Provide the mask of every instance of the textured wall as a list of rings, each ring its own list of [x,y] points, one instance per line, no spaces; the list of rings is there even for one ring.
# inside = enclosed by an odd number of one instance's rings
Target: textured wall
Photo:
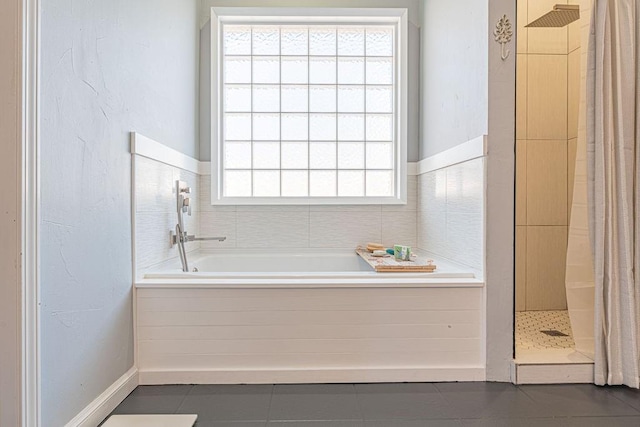
[[[133,337],[131,295],[131,157],[129,153],[129,131],[138,130],[190,155],[197,155],[197,109],[198,4],[197,0],[123,1],[113,0],[100,2],[44,0],[42,4],[41,180],[42,212],[41,236],[42,300],[42,417],[44,426],[62,426],[131,367],[133,363]]]
[[[479,136],[487,134],[488,116],[488,27],[488,7],[486,1],[470,0],[424,0],[422,9],[421,54],[421,74],[420,137],[419,158],[423,159]]]

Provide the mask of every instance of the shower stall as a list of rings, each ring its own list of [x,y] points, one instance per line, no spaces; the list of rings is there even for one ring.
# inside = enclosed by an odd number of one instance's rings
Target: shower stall
[[[576,297],[571,293],[572,269],[567,269],[567,260],[576,260],[575,252],[568,254],[576,227],[572,218],[576,195],[574,191],[579,138],[581,100],[580,87],[583,53],[581,35],[583,27],[589,23],[579,17],[586,1],[577,1],[572,4],[557,4],[553,1],[541,0],[518,0],[516,116],[516,331],[516,362],[543,363],[591,363],[588,347],[582,339],[587,330],[593,330],[593,322],[584,316],[575,316]]]

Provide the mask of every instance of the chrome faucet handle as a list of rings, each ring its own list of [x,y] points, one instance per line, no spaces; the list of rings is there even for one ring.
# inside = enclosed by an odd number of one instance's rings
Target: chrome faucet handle
[[[187,213],[190,217],[191,213],[190,202],[191,187],[189,187],[185,181],[176,180],[176,187],[177,205],[178,213]]]
[[[191,216],[191,202],[190,197],[185,196],[181,194],[178,197],[178,204],[179,208],[178,209],[185,213],[189,216]]]

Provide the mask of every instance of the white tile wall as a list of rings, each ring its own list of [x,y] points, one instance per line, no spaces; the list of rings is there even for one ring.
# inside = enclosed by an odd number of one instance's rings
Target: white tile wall
[[[408,179],[408,203],[404,205],[363,205],[291,206],[211,206],[210,201],[210,175],[201,175],[200,180],[200,190],[202,211],[200,224],[203,235],[227,236],[227,241],[201,243],[204,249],[232,247],[237,248],[320,248],[351,249],[368,242],[382,242],[388,246],[395,244],[417,245],[417,177],[411,175]]]
[[[417,211],[386,211],[382,210],[381,224],[384,224],[381,228],[381,241],[385,246],[390,247],[397,243],[407,245],[413,247],[417,247],[417,229],[416,221]]]
[[[309,208],[305,206],[271,206],[267,207],[253,206],[238,206],[236,221],[237,235],[237,248],[296,248],[309,246]]]
[[[418,211],[428,213],[426,212],[443,213],[446,211],[447,169],[440,169],[435,171],[425,174],[419,176],[418,193]]]
[[[167,213],[175,211],[175,196],[173,174],[173,168],[162,163],[139,156],[134,156],[135,180],[135,193],[136,213],[146,212],[155,213]]]
[[[439,255],[446,256],[450,255],[447,242],[447,224],[446,211],[418,211],[418,247]]]
[[[384,215],[385,212],[395,212],[400,211],[413,212],[417,211],[418,207],[418,197],[417,188],[418,176],[408,176],[407,183],[407,205],[382,205],[381,209]]]
[[[184,180],[192,189],[192,216],[185,216],[185,227],[189,234],[199,235],[200,221],[199,180],[196,174],[155,161],[135,154],[133,160],[134,175],[135,227],[136,267],[138,271],[179,256],[176,247],[171,248],[169,242],[169,231],[174,230],[177,221],[175,185],[176,180]],[[186,244],[187,252],[200,249],[200,242],[194,242]]]
[[[188,250],[227,248],[316,248],[351,249],[368,242],[381,242],[387,246],[402,244],[418,247],[477,269],[482,270],[483,251],[483,159],[478,159],[421,175],[408,177],[408,201],[407,205],[255,206],[211,206],[210,201],[210,175],[201,176],[143,157],[135,156],[136,250],[137,266],[139,270],[179,256],[176,249],[169,247],[168,232],[175,227],[175,179],[185,180],[192,188],[192,216],[185,219],[188,233],[203,237],[222,236],[228,238],[223,242],[188,243]]]
[[[446,169],[447,178],[446,181],[446,206],[448,212],[463,214],[478,215],[482,213],[483,205],[483,178],[482,160],[480,159],[452,166]]]
[[[440,256],[451,259],[478,270],[483,269],[484,211],[484,160],[480,158],[427,173],[419,176],[418,191],[418,239],[417,246]]]
[[[237,212],[233,209],[228,209],[215,212],[203,210],[200,214],[201,225],[200,229],[203,236],[208,237],[226,237],[226,240],[222,242],[215,241],[201,242],[201,249],[229,248],[235,248],[237,244],[236,223]],[[203,209],[206,207],[203,203]]]
[[[481,213],[474,214],[453,212],[448,211],[446,228],[448,249],[449,251],[448,257],[462,264],[470,266],[477,270],[481,270],[483,266],[483,225]]]
[[[312,211],[310,217],[310,241],[313,247],[328,248],[336,248],[353,247],[371,242],[380,242],[382,225],[381,222],[381,209],[378,207],[367,211]]]
[[[168,213],[136,212],[136,227],[135,231],[136,237],[136,262],[137,270],[143,269],[158,263],[179,256],[176,248],[170,248],[169,241],[169,231],[175,227],[175,214]]]

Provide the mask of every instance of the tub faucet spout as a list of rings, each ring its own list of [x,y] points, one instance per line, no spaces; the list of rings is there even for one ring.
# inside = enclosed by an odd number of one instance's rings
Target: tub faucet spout
[[[187,235],[185,240],[188,242],[195,241],[219,241],[221,242],[226,240],[226,237],[197,237],[193,235]]]
[[[170,232],[170,246],[172,247],[177,244],[196,241],[219,241],[221,242],[226,240],[226,237],[197,237],[194,235],[189,235],[183,232],[184,233],[174,232],[172,229]]]

